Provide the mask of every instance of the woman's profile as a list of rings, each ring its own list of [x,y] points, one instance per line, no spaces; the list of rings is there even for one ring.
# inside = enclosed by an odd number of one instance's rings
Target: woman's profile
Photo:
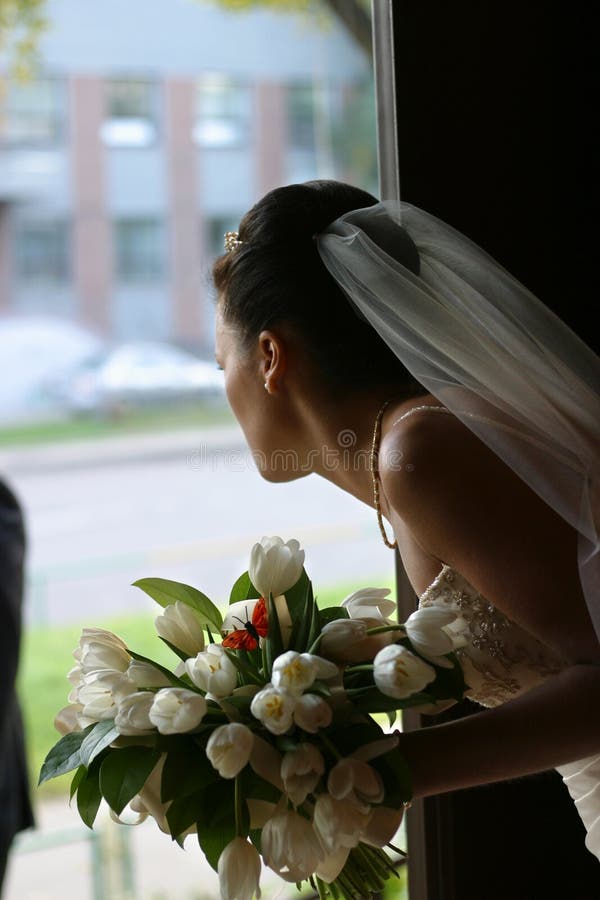
[[[471,698],[483,706],[478,715],[402,735],[400,750],[409,763],[417,797],[559,768],[587,829],[587,847],[600,858],[600,620],[597,488],[599,431],[598,362],[588,348],[494,261],[458,233],[412,206],[391,209],[357,188],[331,181],[319,181],[272,190],[247,213],[213,268],[217,295],[216,361],[224,369],[227,397],[266,480],[285,481],[315,472],[374,508],[374,526],[388,546],[397,547],[421,606],[436,605],[453,608],[468,624],[466,645],[458,652]],[[339,435],[352,432],[352,452],[340,454],[338,466],[325,459],[324,449],[339,447]]]

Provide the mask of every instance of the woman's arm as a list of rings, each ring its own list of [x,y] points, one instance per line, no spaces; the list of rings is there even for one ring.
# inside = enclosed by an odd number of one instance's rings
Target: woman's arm
[[[541,685],[498,707],[455,721],[423,728],[402,734],[399,749],[409,764],[414,797],[421,797],[527,775],[600,753],[600,667],[593,665],[574,665],[558,675],[550,677]]]

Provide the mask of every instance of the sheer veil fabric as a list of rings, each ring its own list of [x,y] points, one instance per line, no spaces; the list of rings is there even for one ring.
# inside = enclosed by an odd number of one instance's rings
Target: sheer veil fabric
[[[366,319],[420,383],[461,420],[579,533],[578,558],[582,587],[596,632],[600,640],[600,361],[596,354],[535,296],[472,241],[433,216],[409,204],[381,203],[343,215],[314,237],[322,260],[359,315]],[[406,232],[417,247],[420,263],[418,275],[406,254]]]

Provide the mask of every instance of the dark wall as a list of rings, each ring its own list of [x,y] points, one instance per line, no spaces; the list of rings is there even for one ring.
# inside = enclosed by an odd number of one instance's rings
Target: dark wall
[[[432,2],[428,0],[395,0],[393,8],[401,198],[426,209],[463,231],[500,261],[592,345],[598,344],[592,329],[597,280],[592,268],[598,256],[591,227],[593,174],[591,164],[593,119],[591,63],[592,5],[531,2]],[[600,864],[583,846],[584,828],[559,776],[553,773],[425,800],[425,815],[429,900],[590,900],[600,897]],[[474,707],[466,703],[461,713],[468,714]]]
[[[540,2],[536,0],[443,3],[427,0],[397,0],[393,3],[396,58],[401,192],[404,198],[448,220],[483,246],[591,343],[593,339],[589,313],[597,306],[595,267],[598,255],[591,220],[595,205],[593,198],[592,139],[596,117],[593,101],[591,4]]]

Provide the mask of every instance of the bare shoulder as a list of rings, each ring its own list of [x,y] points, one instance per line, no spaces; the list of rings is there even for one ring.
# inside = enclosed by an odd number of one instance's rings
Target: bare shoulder
[[[455,568],[501,611],[569,659],[597,659],[598,649],[579,582],[577,563],[577,537],[575,531],[522,481],[509,467],[453,414],[423,409],[400,420],[388,420],[380,450],[380,475],[384,509],[392,524],[399,519],[425,552]]]

